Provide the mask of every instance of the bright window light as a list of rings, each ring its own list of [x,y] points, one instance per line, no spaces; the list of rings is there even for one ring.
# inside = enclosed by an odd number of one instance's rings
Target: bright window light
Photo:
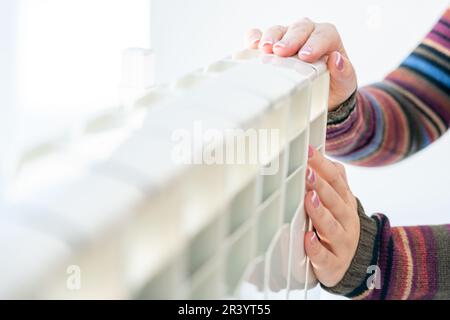
[[[119,104],[119,95],[118,88],[120,84],[122,57],[123,50],[130,47],[148,48],[150,44],[150,0],[39,0],[22,0],[19,5],[17,52],[17,88],[20,130],[21,141],[41,135],[53,134],[79,118]]]

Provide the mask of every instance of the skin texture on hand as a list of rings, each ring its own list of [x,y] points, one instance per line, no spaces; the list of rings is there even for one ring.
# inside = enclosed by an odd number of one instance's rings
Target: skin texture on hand
[[[284,57],[298,55],[299,59],[311,63],[316,61],[324,56],[328,56],[327,65],[330,72],[330,82],[329,111],[333,110],[348,98],[354,92],[357,87],[356,75],[353,67],[342,44],[341,38],[335,26],[328,23],[315,23],[308,18],[304,18],[288,26],[276,25],[269,28],[263,32],[258,29],[252,29],[247,32],[246,37],[247,47],[255,49],[259,49],[266,53],[272,53]]]
[[[313,224],[315,231],[305,233],[305,250],[311,262],[315,274],[321,283],[328,287],[332,287],[339,283],[348,269],[355,254],[358,245],[360,234],[360,222],[357,210],[357,201],[349,188],[344,167],[342,164],[327,159],[319,152],[309,146],[308,159],[308,166],[306,174],[306,184],[307,190],[304,203],[305,209]]]

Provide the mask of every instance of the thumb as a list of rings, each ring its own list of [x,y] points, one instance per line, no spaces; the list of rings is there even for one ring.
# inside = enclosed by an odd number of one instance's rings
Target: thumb
[[[357,87],[357,81],[355,72],[353,67],[349,59],[344,55],[337,51],[333,51],[329,56],[327,62],[327,66],[330,73],[330,84],[329,107],[329,111],[334,109],[350,97]]]

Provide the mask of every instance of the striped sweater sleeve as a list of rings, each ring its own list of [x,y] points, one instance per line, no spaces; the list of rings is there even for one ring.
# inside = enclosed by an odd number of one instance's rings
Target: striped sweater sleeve
[[[329,112],[328,118],[326,150],[328,154],[342,161],[363,166],[380,166],[397,162],[411,155],[425,147],[438,138],[447,131],[450,123],[450,62],[449,58],[450,50],[450,7],[444,14],[413,52],[403,61],[399,67],[387,75],[383,81],[360,88],[345,102],[334,111]]]
[[[358,208],[361,224],[361,233],[356,253],[350,266],[343,278],[335,287],[325,289],[333,293],[344,295],[350,298],[359,299],[450,299],[450,225],[398,227],[391,227],[387,218],[381,214],[376,214],[370,218],[365,215],[360,202]]]

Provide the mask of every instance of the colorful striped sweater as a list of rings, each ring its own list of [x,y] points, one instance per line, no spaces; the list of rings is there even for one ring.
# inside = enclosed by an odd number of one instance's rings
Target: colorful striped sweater
[[[329,113],[328,121],[326,150],[328,154],[345,162],[363,166],[380,166],[395,163],[419,151],[434,141],[446,132],[450,124],[450,7],[414,51],[405,59],[397,69],[387,75],[383,81],[359,89],[345,102],[335,110]],[[360,204],[359,211],[361,226],[361,235],[356,254],[349,269],[339,284],[326,290],[357,299],[450,299],[450,225],[403,227],[390,227],[388,219],[382,213],[367,218]],[[369,288],[370,281],[374,280],[374,270],[377,276],[375,288]],[[376,266],[372,270],[368,266]]]

